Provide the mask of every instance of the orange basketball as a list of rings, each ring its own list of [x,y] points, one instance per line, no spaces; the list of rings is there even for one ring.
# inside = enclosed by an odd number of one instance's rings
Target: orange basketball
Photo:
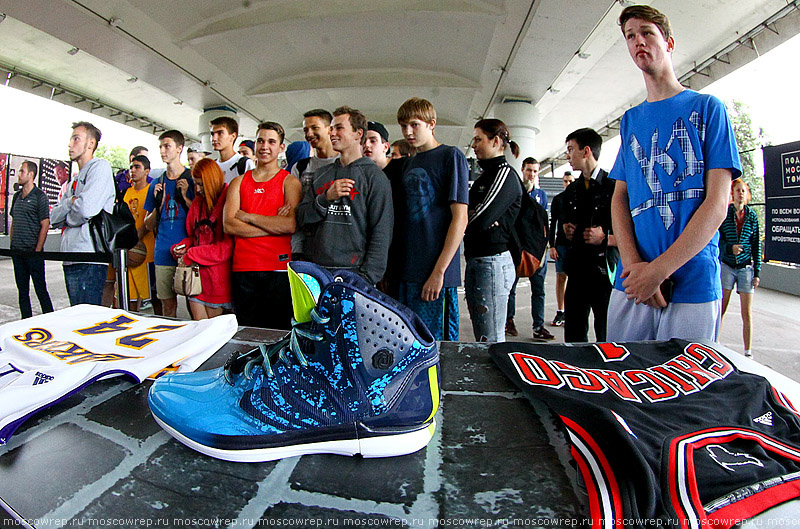
[[[143,241],[139,241],[135,246],[127,251],[127,264],[128,268],[135,268],[141,265],[145,260],[147,256],[147,250],[145,245]]]

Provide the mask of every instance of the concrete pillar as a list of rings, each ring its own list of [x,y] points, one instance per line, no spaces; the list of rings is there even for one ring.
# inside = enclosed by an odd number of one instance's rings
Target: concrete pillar
[[[219,117],[226,116],[233,118],[239,124],[239,119],[236,112],[228,107],[223,106],[205,109],[198,119],[198,134],[201,142],[208,152],[214,152],[211,145],[210,121]]]
[[[516,142],[520,148],[520,157],[515,159],[508,148],[506,150],[506,157],[509,162],[517,171],[521,173],[521,161],[530,156],[536,157],[535,150],[535,137],[540,131],[540,116],[538,111],[531,103],[515,101],[507,102],[497,105],[494,110],[494,117],[503,121],[509,129],[510,139]]]

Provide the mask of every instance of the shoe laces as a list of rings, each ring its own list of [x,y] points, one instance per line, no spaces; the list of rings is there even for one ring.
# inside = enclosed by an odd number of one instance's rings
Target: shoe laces
[[[321,316],[314,307],[310,313],[311,321],[300,323],[292,318],[292,329],[280,340],[269,346],[262,344],[244,353],[234,353],[226,362],[223,369],[224,378],[230,385],[234,385],[234,375],[242,372],[246,379],[251,380],[255,367],[262,366],[265,373],[271,378],[274,374],[273,364],[281,363],[290,364],[293,357],[303,368],[309,364],[302,350],[300,340],[301,338],[317,342],[324,339],[322,332],[310,330],[312,323],[323,325],[329,322],[330,318]]]

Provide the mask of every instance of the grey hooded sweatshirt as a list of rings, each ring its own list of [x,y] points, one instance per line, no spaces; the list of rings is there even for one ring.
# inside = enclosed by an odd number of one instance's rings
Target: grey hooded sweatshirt
[[[339,159],[318,171],[297,209],[296,216],[299,228],[311,232],[305,243],[306,255],[316,264],[331,269],[346,269],[356,272],[373,284],[381,279],[386,269],[389,247],[392,236],[394,219],[390,183],[385,175],[371,159],[362,157],[343,167]],[[352,179],[355,183],[351,195],[331,202],[326,197],[326,191],[336,179]]]

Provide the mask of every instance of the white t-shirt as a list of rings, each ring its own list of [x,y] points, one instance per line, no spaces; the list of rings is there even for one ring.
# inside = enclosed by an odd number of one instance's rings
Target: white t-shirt
[[[241,154],[236,153],[231,158],[224,162],[217,161],[225,176],[225,182],[229,184],[233,179],[240,175],[236,166],[237,162],[242,158]],[[250,159],[248,159],[243,175],[246,171],[255,169],[255,163]]]

